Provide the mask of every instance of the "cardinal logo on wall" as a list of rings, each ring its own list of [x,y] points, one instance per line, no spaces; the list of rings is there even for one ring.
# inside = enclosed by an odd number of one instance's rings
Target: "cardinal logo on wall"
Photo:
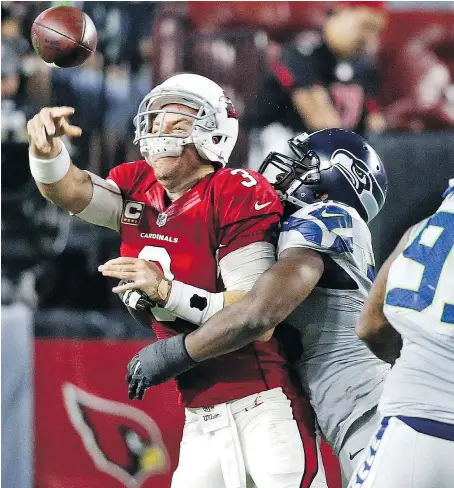
[[[169,456],[162,439],[161,433],[155,422],[145,413],[141,410],[126,404],[102,398],[87,392],[70,383],[65,383],[62,388],[65,405],[70,421],[80,436],[86,450],[99,470],[109,474],[124,484],[125,487],[138,488],[150,476],[167,472],[170,466]]]

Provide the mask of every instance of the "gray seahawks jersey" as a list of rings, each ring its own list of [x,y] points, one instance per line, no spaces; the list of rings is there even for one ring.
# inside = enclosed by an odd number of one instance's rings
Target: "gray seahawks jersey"
[[[317,286],[289,317],[286,322],[299,331],[302,349],[296,359],[289,350],[289,354],[313,406],[320,429],[337,454],[341,448],[348,429],[356,419],[377,405],[382,391],[383,382],[389,370],[389,365],[376,358],[356,335],[355,328],[364,300],[369,292],[374,274],[374,261],[370,231],[355,209],[337,202],[327,201],[305,206],[284,221],[278,245],[278,253],[293,247],[307,247],[322,253],[325,265],[324,273]]]
[[[454,424],[454,178],[442,204],[434,215],[413,228],[406,248],[396,259],[389,270],[384,310],[386,316],[394,328],[401,334],[403,341],[402,351],[386,382],[380,408],[383,415],[390,416],[398,415],[424,418]]]

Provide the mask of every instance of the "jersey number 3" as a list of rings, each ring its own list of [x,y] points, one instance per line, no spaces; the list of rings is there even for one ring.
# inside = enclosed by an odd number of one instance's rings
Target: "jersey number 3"
[[[240,174],[243,178],[241,182],[242,185],[249,188],[250,187],[257,185],[257,181],[250,173],[243,169],[235,169],[230,171],[232,175]]]
[[[145,246],[138,255],[138,258],[148,261],[158,263],[162,269],[165,277],[169,280],[173,280],[174,276],[170,269],[171,263],[171,257],[166,248],[155,246]],[[157,321],[175,321],[176,317],[166,309],[157,307],[152,310],[154,316]]]
[[[440,211],[432,217],[424,228],[408,247],[403,252],[403,256],[421,266],[421,280],[417,289],[413,288],[395,288],[390,290],[385,298],[388,305],[409,309],[421,312],[434,305],[441,315],[441,323],[454,325],[454,304],[446,303],[446,299],[453,295],[453,277],[448,274],[453,271],[444,267],[448,260],[453,258],[454,248],[454,220],[452,214]],[[440,281],[444,283],[441,290]]]

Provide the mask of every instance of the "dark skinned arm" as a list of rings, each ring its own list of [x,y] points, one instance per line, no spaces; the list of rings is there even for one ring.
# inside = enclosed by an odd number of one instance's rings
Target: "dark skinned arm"
[[[186,336],[185,343],[187,352],[194,361],[199,362],[235,351],[262,337],[271,331],[291,313],[311,292],[323,274],[324,266],[322,257],[315,251],[305,248],[292,248],[286,250],[280,255],[279,260],[258,279],[251,290],[245,296],[235,303],[223,309],[208,320],[203,326]]]
[[[380,359],[390,364],[394,364],[396,360],[399,356],[402,345],[402,340],[400,334],[391,326],[383,312],[383,307],[385,298],[387,281],[390,267],[399,254],[405,249],[411,229],[409,229],[402,238],[395,249],[382,266],[374,282],[370,293],[364,304],[360,317],[356,326],[356,332],[359,338],[363,340],[372,352]]]

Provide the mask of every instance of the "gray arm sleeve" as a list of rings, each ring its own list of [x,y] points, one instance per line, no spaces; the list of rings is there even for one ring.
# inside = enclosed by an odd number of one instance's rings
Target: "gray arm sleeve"
[[[92,173],[87,171],[92,181],[93,187],[93,195],[91,201],[84,210],[74,215],[79,218],[93,224],[106,227],[114,230],[119,231],[120,227],[120,221],[123,208],[123,198],[120,190],[116,183],[111,180],[106,180]]]

